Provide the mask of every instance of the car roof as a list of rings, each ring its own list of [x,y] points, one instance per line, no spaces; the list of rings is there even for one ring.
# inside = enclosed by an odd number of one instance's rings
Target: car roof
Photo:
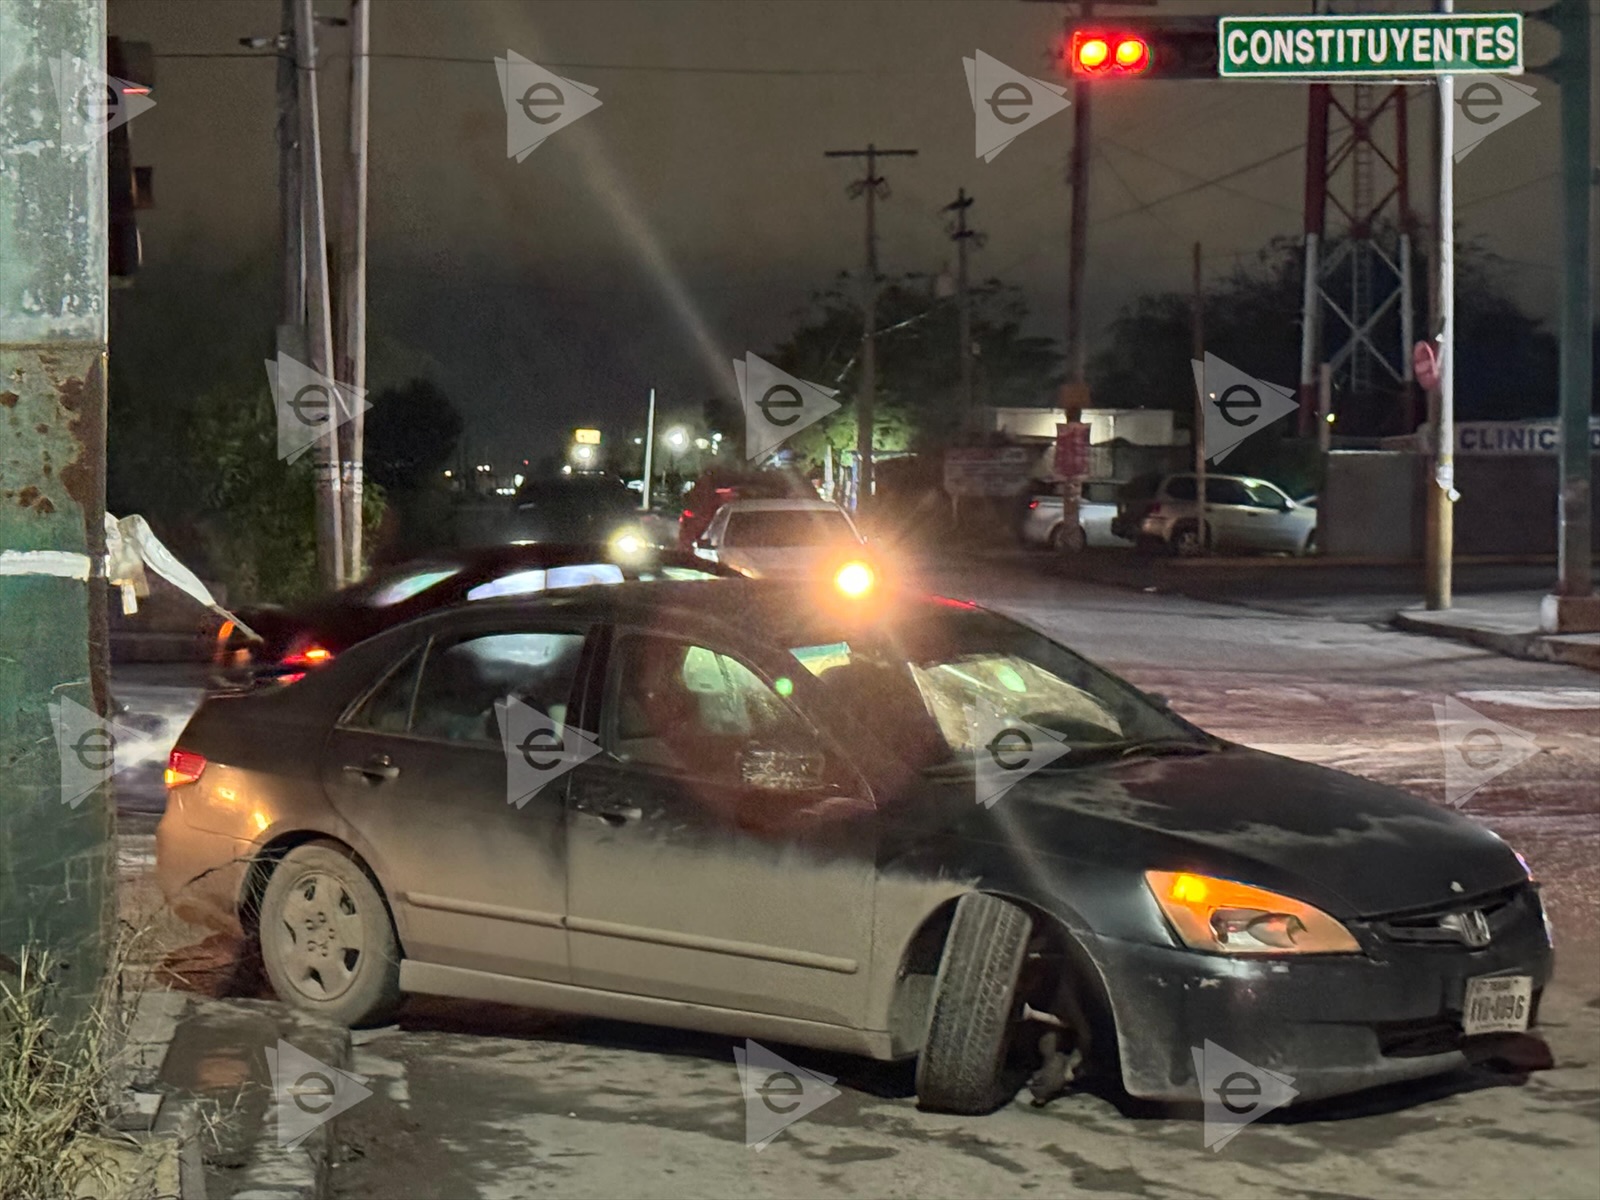
[[[546,614],[643,627],[691,636],[712,626],[729,641],[761,640],[780,645],[804,645],[811,634],[836,635],[840,628],[853,623],[847,612],[823,612],[817,607],[816,583],[751,579],[742,576],[690,581],[634,581],[483,601],[436,611],[406,624],[410,628],[440,625],[495,623],[509,616],[535,617]],[[921,616],[946,615],[956,609],[977,611],[979,606],[922,593],[898,593],[889,609],[863,609],[866,625],[915,623]]]
[[[844,512],[836,503],[820,499],[795,497],[789,498],[745,499],[732,501],[723,506],[730,513],[757,511],[817,511]]]

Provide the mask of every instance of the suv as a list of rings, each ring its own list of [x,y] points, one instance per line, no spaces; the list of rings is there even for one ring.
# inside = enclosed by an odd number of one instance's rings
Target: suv
[[[1273,483],[1250,477],[1208,474],[1206,481],[1205,540],[1201,540],[1196,476],[1192,474],[1138,476],[1123,487],[1111,532],[1143,549],[1161,548],[1178,555],[1193,555],[1205,548],[1239,552],[1313,553],[1316,546],[1317,508],[1294,501]]]

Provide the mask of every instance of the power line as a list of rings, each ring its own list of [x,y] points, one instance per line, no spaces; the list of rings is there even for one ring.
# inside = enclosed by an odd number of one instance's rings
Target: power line
[[[1458,211],[1497,199],[1550,180],[1558,178],[1559,172],[1552,171],[1534,178],[1501,190],[1456,205]]]
[[[1092,223],[1097,225],[1112,222],[1207,188],[1216,186],[1229,179],[1235,178],[1305,149],[1303,141],[1236,169],[1153,199],[1137,207],[1107,217]]]
[[[1222,191],[1268,206],[1275,207],[1299,216],[1301,212],[1299,208],[1277,201],[1258,196],[1244,190],[1226,187],[1215,180],[1209,180],[1195,172],[1171,164],[1117,140],[1107,137],[1103,141],[1137,157],[1141,158],[1176,174],[1212,186],[1216,186]]]

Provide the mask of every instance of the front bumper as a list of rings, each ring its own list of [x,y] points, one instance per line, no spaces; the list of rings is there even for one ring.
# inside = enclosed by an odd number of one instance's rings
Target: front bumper
[[[1529,888],[1524,912],[1500,930],[1489,947],[1396,945],[1383,942],[1373,929],[1351,926],[1367,952],[1359,955],[1241,959],[1109,939],[1096,939],[1092,952],[1103,973],[1116,1022],[1124,1087],[1132,1096],[1169,1101],[1204,1101],[1193,1055],[1209,1041],[1253,1066],[1288,1076],[1300,1102],[1451,1071],[1466,1064],[1475,1045],[1496,1037],[1466,1039],[1460,1018],[1467,979],[1486,974],[1532,975],[1535,1019],[1540,994],[1551,975],[1553,956],[1536,893]]]

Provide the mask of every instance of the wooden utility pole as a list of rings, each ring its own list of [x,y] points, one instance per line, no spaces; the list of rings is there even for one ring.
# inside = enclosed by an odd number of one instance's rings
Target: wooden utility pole
[[[825,158],[866,158],[866,177],[852,183],[847,192],[851,198],[861,195],[866,197],[865,276],[863,283],[864,324],[861,381],[857,396],[858,424],[857,442],[858,466],[856,505],[858,511],[869,502],[873,492],[874,403],[876,386],[875,325],[879,278],[876,244],[876,200],[889,194],[885,179],[877,175],[876,164],[878,157],[913,157],[919,152],[914,149],[879,149],[871,144],[864,150],[834,150],[825,152]]]
[[[969,245],[983,246],[984,235],[967,227],[967,211],[975,201],[962,188],[958,190],[958,198],[943,210],[955,213],[955,224],[949,235],[957,243],[958,261],[957,292],[959,328],[959,357],[962,421],[966,423],[972,420],[974,411],[973,370],[973,344],[969,265]]]
[[[350,0],[350,60],[348,144],[339,236],[339,348],[336,380],[351,389],[352,410],[338,431],[342,469],[342,530],[344,538],[344,573],[347,580],[359,579],[363,572],[364,413],[360,401],[366,386],[366,316],[370,41],[370,0]]]
[[[1205,353],[1202,269],[1202,247],[1200,241],[1193,245],[1192,280],[1192,358],[1201,364],[1196,390],[1193,442],[1196,481],[1197,525],[1199,552],[1203,553],[1208,545],[1207,530],[1207,457],[1205,428],[1206,400],[1204,367]]]
[[[308,365],[318,374],[331,381],[336,369],[333,350],[325,207],[317,90],[313,0],[296,0],[294,33],[301,154],[302,233],[307,269],[306,277]],[[332,427],[313,446],[316,498],[317,559],[323,584],[331,589],[341,587],[345,581],[340,478],[336,429]],[[342,403],[330,400],[329,422],[337,422],[341,415]]]
[[[298,331],[279,341],[278,351],[297,357],[305,356],[303,329],[305,321],[305,270],[300,173],[299,114],[294,36],[296,0],[281,0],[281,30],[276,42],[278,58],[276,76],[279,204],[281,260],[281,326]]]

